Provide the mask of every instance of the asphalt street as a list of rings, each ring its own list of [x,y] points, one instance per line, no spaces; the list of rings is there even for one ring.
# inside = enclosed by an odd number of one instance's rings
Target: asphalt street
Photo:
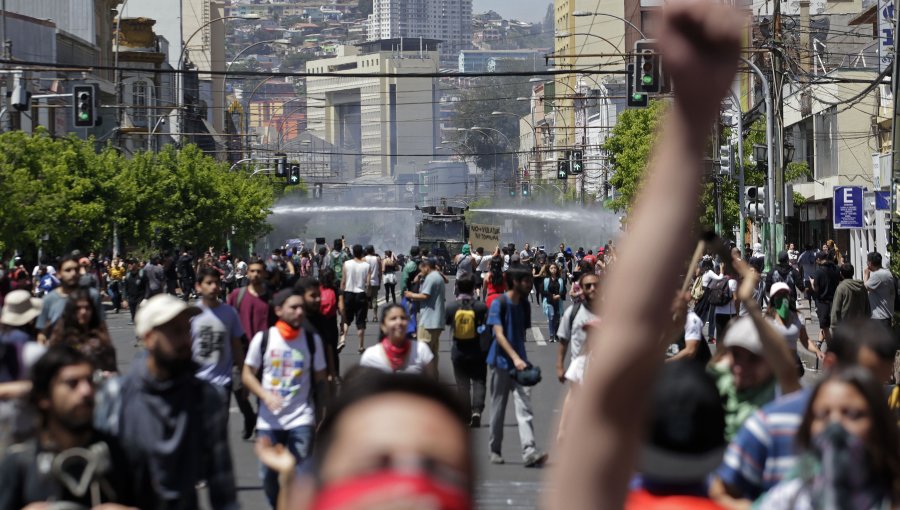
[[[504,508],[537,509],[543,469],[530,469],[523,466],[511,398],[504,423],[506,427],[502,453],[506,463],[502,465],[489,464],[489,437],[487,408],[481,427],[472,431],[472,444],[477,474],[477,508],[481,510]],[[539,448],[552,453],[546,469],[552,469],[553,457],[551,447],[558,420],[565,388],[555,377],[555,359],[557,344],[548,344],[547,322],[539,306],[532,304],[533,327],[528,331],[526,348],[530,362],[542,369],[543,381],[533,388],[532,401],[534,412],[534,425]],[[230,442],[241,506],[248,509],[265,509],[266,505],[258,474],[259,466],[253,451],[253,442],[241,440],[241,420],[237,407],[232,403],[229,427]],[[108,325],[116,348],[120,372],[125,373],[138,350],[133,326],[128,325],[129,313],[123,309],[118,315],[107,309]],[[439,364],[440,380],[448,385],[454,385],[450,360],[450,336],[446,331],[441,339]],[[355,348],[355,332],[352,327],[348,339],[348,347],[341,355],[341,368],[345,371],[357,364],[359,357]],[[799,351],[807,369],[803,382],[810,385],[818,377],[815,360],[801,347]],[[819,329],[815,314],[810,314],[804,302],[800,310],[805,317],[808,331],[812,338],[818,338]],[[377,323],[370,322],[366,332],[366,347],[376,343],[378,331]],[[448,304],[452,299],[452,282],[447,286]]]
[[[477,493],[477,509],[509,508],[526,509],[536,508],[543,469],[530,469],[523,466],[513,406],[511,398],[506,415],[503,449],[504,465],[494,465],[489,463],[489,416],[484,415],[481,427],[472,431],[472,443],[478,480]],[[549,451],[564,396],[564,386],[557,381],[555,375],[555,356],[557,344],[547,344],[547,321],[537,304],[532,306],[533,327],[528,334],[527,351],[529,360],[542,369],[543,381],[533,389],[534,426],[539,448]],[[253,451],[253,442],[241,440],[241,418],[236,405],[232,402],[229,430],[230,442],[241,506],[248,509],[263,509],[267,507],[258,474],[259,466]],[[128,325],[129,313],[124,309],[116,315],[107,304],[107,323],[117,351],[120,373],[125,373],[140,348],[137,344],[133,326]],[[439,371],[441,381],[449,385],[454,384],[450,355],[450,335],[445,331],[440,344]],[[355,330],[352,326],[348,339],[348,348],[342,352],[340,363],[343,372],[357,364],[359,357],[355,348]],[[366,347],[377,343],[378,325],[373,322],[370,314],[366,337]],[[452,281],[447,286],[448,304],[452,299]]]

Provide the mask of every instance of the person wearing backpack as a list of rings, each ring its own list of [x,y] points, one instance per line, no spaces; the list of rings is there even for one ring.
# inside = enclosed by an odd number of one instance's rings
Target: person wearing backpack
[[[334,271],[338,288],[341,288],[343,276],[343,269],[344,263],[350,258],[343,249],[343,239],[335,239],[332,246],[332,250],[326,258],[326,265]]]
[[[250,342],[242,374],[244,385],[260,399],[259,415],[256,426],[258,438],[268,440],[272,445],[281,444],[295,457],[297,473],[302,472],[312,452],[316,425],[320,420],[324,401],[327,367],[321,338],[304,325],[307,319],[304,313],[305,301],[302,293],[295,289],[283,289],[274,296],[273,303],[278,320],[274,326],[256,334]],[[264,467],[260,471],[265,495],[274,509],[280,488],[277,471]]]
[[[571,351],[571,361],[580,356],[587,337],[585,325],[595,321],[598,317],[592,312],[595,300],[599,294],[599,276],[593,273],[584,273],[577,283],[582,290],[582,301],[574,304],[566,309],[561,318],[557,333],[557,337],[560,343],[557,354],[556,371],[559,382],[565,384],[566,380],[565,360],[567,351]]]
[[[709,303],[713,313],[713,319],[710,323],[710,343],[715,343],[716,336],[723,337],[727,326],[731,319],[737,315],[736,298],[738,285],[736,279],[726,273],[725,263],[720,263],[720,271],[718,277],[710,282],[708,289]]]
[[[471,276],[463,276],[456,280],[457,292],[457,300],[446,307],[446,323],[450,328],[452,340],[451,359],[459,397],[470,417],[470,427],[477,428],[481,426],[481,417],[485,404],[487,371],[485,362],[487,351],[486,341],[490,338],[485,325],[487,320],[488,308],[483,302],[474,299],[475,279]]]
[[[765,293],[769,294],[773,285],[780,282],[787,284],[790,289],[790,297],[793,303],[796,303],[798,299],[798,290],[803,291],[805,287],[799,271],[790,265],[790,258],[787,251],[781,251],[778,255],[776,264],[766,277],[766,284]]]

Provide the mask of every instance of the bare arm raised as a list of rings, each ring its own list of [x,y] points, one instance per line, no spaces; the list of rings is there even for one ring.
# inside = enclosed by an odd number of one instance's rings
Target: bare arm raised
[[[667,69],[675,84],[675,99],[654,154],[643,189],[631,215],[629,233],[621,248],[621,255],[609,276],[606,292],[615,298],[604,301],[604,327],[592,332],[594,345],[606,345],[605,354],[592,360],[582,391],[576,398],[568,436],[580,439],[563,443],[557,466],[550,474],[553,490],[545,492],[545,507],[555,510],[589,510],[622,508],[633,471],[643,430],[645,404],[655,373],[661,365],[665,344],[659,339],[667,338],[674,326],[669,305],[680,283],[677,277],[690,256],[696,240],[690,234],[696,224],[703,169],[702,154],[710,127],[717,115],[721,101],[733,81],[740,51],[741,19],[736,12],[706,0],[668,3],[660,23],[659,46]],[[667,256],[649,259],[637,255],[648,246],[666,246]],[[654,285],[635,285],[634,274]]]

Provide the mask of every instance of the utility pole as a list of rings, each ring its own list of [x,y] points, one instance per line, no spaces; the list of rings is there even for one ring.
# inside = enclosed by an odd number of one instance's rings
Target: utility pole
[[[900,238],[896,231],[900,218],[897,213],[900,206],[900,197],[897,196],[900,189],[900,66],[898,66],[897,57],[900,53],[900,39],[895,28],[893,32],[893,40],[894,48],[892,78],[891,84],[893,101],[892,146],[892,180],[890,192],[891,200],[889,242],[891,257],[896,257],[900,257]],[[894,9],[895,18],[894,27],[897,27],[900,22],[900,10]]]
[[[772,215],[774,227],[773,231],[769,232],[768,255],[767,259],[769,268],[774,266],[778,251],[784,248],[784,231],[785,189],[783,155],[783,135],[784,131],[783,110],[783,46],[781,13],[779,0],[774,0],[773,5],[773,23],[772,42],[770,51],[773,67],[773,76],[771,82],[773,105],[773,146],[775,152],[772,156],[773,164],[768,171],[774,173],[774,190],[769,190],[769,193],[774,193],[774,200],[775,210],[768,212]]]

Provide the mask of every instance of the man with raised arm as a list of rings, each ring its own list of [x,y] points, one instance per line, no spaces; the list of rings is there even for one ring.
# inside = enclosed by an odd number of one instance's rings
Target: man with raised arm
[[[610,347],[603,355],[592,360],[570,422],[570,436],[582,439],[562,443],[559,465],[550,472],[552,491],[544,492],[545,508],[575,510],[623,508],[638,456],[651,383],[660,368],[668,340],[677,327],[668,311],[696,239],[686,233],[697,230],[698,204],[704,167],[702,159],[710,128],[718,115],[721,101],[733,83],[741,47],[742,20],[735,11],[707,0],[691,0],[667,4],[659,22],[659,45],[666,68],[673,81],[675,94],[641,192],[630,217],[628,236],[622,240],[617,265],[609,274],[605,291],[616,298],[603,303],[604,326],[591,333],[593,343]],[[667,246],[667,257],[650,260],[636,255],[647,246]],[[635,273],[655,285],[633,285]]]

